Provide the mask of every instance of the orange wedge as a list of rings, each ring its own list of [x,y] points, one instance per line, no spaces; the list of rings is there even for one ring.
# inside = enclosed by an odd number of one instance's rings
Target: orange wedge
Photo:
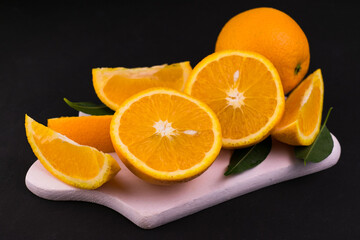
[[[212,54],[203,59],[193,70],[185,87],[185,92],[198,99],[206,103],[216,114],[220,122],[223,136],[222,143],[224,148],[237,148],[251,146],[261,141],[267,137],[272,129],[281,118],[284,110],[284,95],[280,79],[276,69],[270,61],[261,55],[253,52],[237,51],[220,51]]]
[[[77,143],[47,127],[33,120],[33,119],[26,115],[25,118],[25,124],[27,139],[34,153],[43,165],[53,176],[66,183],[75,187],[86,189],[96,189],[111,179],[120,169],[119,165],[111,155],[103,153],[92,147],[84,146]]]
[[[112,144],[110,136],[110,123],[113,115],[106,115],[104,116],[92,116],[70,117],[64,117],[48,119],[48,127],[59,133],[60,133],[66,136],[79,144],[94,147],[99,150],[105,152],[113,152],[115,151]]]
[[[272,136],[279,141],[292,145],[311,145],[319,132],[320,128],[323,105],[324,85],[321,70],[318,69],[304,80],[291,93],[287,99],[285,105],[285,113],[281,120],[276,126],[272,132]]]
[[[96,68],[92,70],[93,78],[93,85],[97,95],[102,102],[110,108],[116,111],[124,100],[134,94],[146,89],[154,87],[166,87],[181,91],[183,91],[185,83],[191,71],[191,67],[189,62],[183,62],[169,65],[166,64],[152,67],[132,68],[125,68],[121,67],[117,68]]]
[[[169,184],[177,182],[182,182],[190,180],[198,176],[206,170],[213,162],[219,153],[221,146],[221,135],[220,124],[213,111],[206,105],[198,100],[180,92],[174,90],[163,88],[155,88],[146,90],[131,97],[125,101],[115,113],[111,123],[110,134],[114,147],[120,158],[129,169],[136,175],[146,181],[156,184]]]

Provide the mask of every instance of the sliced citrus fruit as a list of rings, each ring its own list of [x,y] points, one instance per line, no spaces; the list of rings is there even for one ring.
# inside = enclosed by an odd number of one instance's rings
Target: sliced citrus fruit
[[[292,145],[311,145],[319,132],[320,128],[323,104],[324,87],[322,75],[320,69],[318,69],[299,84],[291,93],[287,99],[285,105],[285,111],[281,120],[272,131],[272,136],[279,141]]]
[[[182,62],[169,65],[166,64],[152,67],[132,68],[125,68],[121,67],[117,68],[96,68],[92,70],[93,78],[93,85],[97,95],[102,102],[110,108],[116,111],[123,101],[132,95],[146,89],[154,87],[166,87],[181,91],[183,91],[185,83],[192,69],[189,62]]]
[[[120,158],[131,171],[139,177],[149,182],[157,184],[167,184],[188,181],[198,176],[202,173],[211,165],[218,155],[221,148],[221,135],[220,124],[213,111],[206,105],[200,101],[180,92],[174,90],[163,88],[155,88],[146,90],[135,95],[126,100],[116,112],[111,122],[110,133],[114,147]]]
[[[92,147],[80,145],[63,135],[58,133],[51,129],[37,122],[28,116],[26,114],[25,119],[25,124],[27,139],[34,153],[46,169],[53,175],[60,180],[68,184],[79,188],[88,189],[94,189],[99,187],[112,178],[120,169],[119,165],[111,155],[103,153]]]
[[[270,61],[261,55],[253,52],[237,51],[232,51],[228,50],[214,53],[204,58],[193,70],[189,78],[185,88],[185,92],[206,103],[216,113],[221,125],[223,140],[222,138],[223,147],[228,148],[233,148],[246,147],[258,143],[264,139],[269,135],[271,130],[280,119],[284,110],[284,95],[280,79],[276,69]]]
[[[105,115],[103,116],[90,116],[70,117],[66,117],[54,118],[48,119],[48,127],[59,133],[63,134],[72,140],[79,144],[94,147],[99,150],[105,152],[113,152],[115,151],[112,144],[110,136],[110,123],[113,115]]]

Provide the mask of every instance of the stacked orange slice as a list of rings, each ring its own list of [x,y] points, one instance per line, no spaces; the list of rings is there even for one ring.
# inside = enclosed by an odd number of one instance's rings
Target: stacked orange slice
[[[253,52],[237,51],[221,51],[210,55],[205,58],[195,67],[190,76],[185,88],[185,92],[209,105],[219,119],[221,125],[223,140],[223,146],[227,148],[233,148],[246,147],[258,143],[267,137],[272,129],[280,120],[284,110],[284,94],[279,76],[273,64],[267,59],[261,55]]]
[[[146,90],[131,97],[124,102],[116,112],[111,123],[111,127],[110,131],[113,144],[116,151],[127,167],[136,175],[149,182],[157,184],[167,184],[188,181],[198,176],[202,173],[211,165],[218,155],[221,148],[221,135],[220,124],[215,114],[207,105],[196,99],[185,94],[174,90],[162,88]]]

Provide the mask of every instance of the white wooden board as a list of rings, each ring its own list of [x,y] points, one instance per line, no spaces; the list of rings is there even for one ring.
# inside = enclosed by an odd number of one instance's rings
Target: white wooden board
[[[319,163],[308,163],[305,167],[302,161],[295,158],[292,147],[273,141],[273,147],[267,158],[258,166],[241,174],[230,176],[224,176],[232,152],[228,150],[223,150],[210,168],[199,177],[189,182],[171,186],[158,186],[149,184],[136,177],[124,166],[115,153],[112,154],[119,163],[122,169],[115,178],[96,190],[83,190],[72,187],[56,179],[44,168],[38,160],[28,170],[25,181],[28,189],[36,195],[45,199],[61,201],[71,200],[92,202],[106,206],[118,212],[140,227],[148,229],[159,226],[231,199],[267,186],[320,171],[335,165],[339,159],[341,150],[338,140],[333,135],[334,147],[332,152],[326,159]]]

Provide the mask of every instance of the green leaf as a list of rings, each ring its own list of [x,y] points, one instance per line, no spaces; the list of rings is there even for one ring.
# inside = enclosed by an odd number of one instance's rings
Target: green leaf
[[[82,111],[81,112],[93,115],[113,115],[114,113],[115,112],[106,106],[107,105],[101,104],[97,104],[89,102],[72,102],[65,98],[64,97],[64,101],[72,108],[78,111]]]
[[[233,174],[240,173],[252,168],[260,164],[267,157],[271,150],[272,146],[272,140],[270,136],[264,140],[256,145],[246,148],[240,149],[236,149],[230,158],[230,162],[227,171],[223,174],[226,176]]]
[[[323,160],[331,154],[334,144],[330,132],[326,126],[327,121],[331,112],[333,108],[331,107],[328,112],[325,120],[322,126],[318,135],[312,144],[308,146],[298,146],[294,148],[295,154],[296,157],[304,160],[304,161],[305,166],[307,162],[312,162],[317,163]]]

